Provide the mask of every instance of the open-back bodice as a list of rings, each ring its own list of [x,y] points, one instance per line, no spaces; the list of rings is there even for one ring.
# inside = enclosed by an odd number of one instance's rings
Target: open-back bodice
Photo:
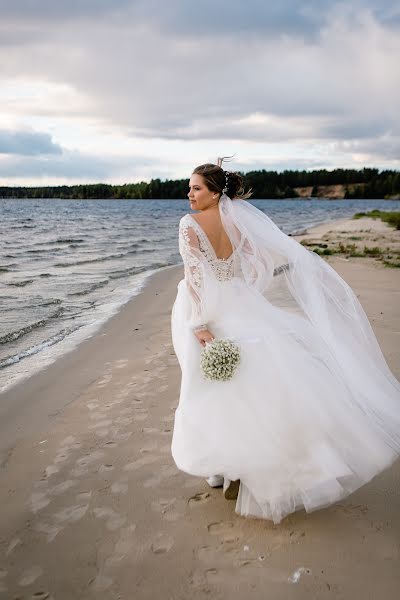
[[[210,265],[216,277],[219,281],[226,281],[232,279],[233,275],[233,267],[235,250],[227,259],[217,257],[214,249],[208,237],[203,229],[195,219],[188,213],[181,221],[181,229],[183,236],[187,235],[187,228],[191,227],[195,230],[199,243],[199,249],[204,255],[207,261]]]

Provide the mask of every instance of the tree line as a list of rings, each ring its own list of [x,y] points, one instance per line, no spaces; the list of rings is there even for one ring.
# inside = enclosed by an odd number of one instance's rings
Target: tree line
[[[331,171],[324,169],[309,171],[301,170],[286,170],[282,172],[261,170],[241,173],[245,179],[247,187],[252,188],[253,193],[252,198],[263,198],[274,199],[299,197],[295,188],[304,187],[312,187],[311,196],[318,196],[318,186],[337,185],[343,185],[345,190],[344,198],[386,198],[400,194],[400,172],[393,170],[379,170],[375,168],[365,168],[360,170],[352,169],[335,169]],[[51,198],[74,199],[186,199],[188,190],[188,179],[170,180],[161,181],[158,177],[149,182],[129,183],[121,185],[114,185],[102,183],[93,184],[25,187],[20,186],[14,187],[8,186],[0,187],[0,198]]]

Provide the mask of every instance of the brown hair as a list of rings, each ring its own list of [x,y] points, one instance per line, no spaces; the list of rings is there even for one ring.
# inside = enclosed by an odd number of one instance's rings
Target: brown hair
[[[206,163],[198,166],[194,169],[192,174],[198,174],[204,177],[205,184],[210,191],[221,193],[226,184],[226,173],[228,173],[228,184],[227,195],[232,199],[240,199],[244,200],[248,198],[252,195],[251,189],[246,192],[245,193],[243,177],[238,172],[224,171],[220,165],[221,165],[224,160],[231,157],[218,158],[218,164]]]

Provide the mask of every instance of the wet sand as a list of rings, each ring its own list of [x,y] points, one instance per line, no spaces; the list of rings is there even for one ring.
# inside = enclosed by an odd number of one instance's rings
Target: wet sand
[[[179,396],[180,372],[170,339],[170,311],[183,270],[181,265],[153,275],[143,292],[132,300],[93,337],[43,371],[0,395],[1,525],[0,598],[72,600],[78,599],[177,600],[204,598],[264,599],[359,598],[397,600],[400,596],[400,461],[341,503],[310,514],[300,510],[275,526],[272,522],[240,517],[234,513],[234,502],[225,500],[220,489],[210,489],[204,480],[177,471],[170,453],[174,414]],[[393,373],[400,379],[400,269],[386,268],[373,258],[349,258],[334,255],[326,258],[354,289],[366,311]],[[350,219],[316,227],[308,236],[344,236],[366,226]],[[399,236],[384,224],[369,220],[375,236]]]

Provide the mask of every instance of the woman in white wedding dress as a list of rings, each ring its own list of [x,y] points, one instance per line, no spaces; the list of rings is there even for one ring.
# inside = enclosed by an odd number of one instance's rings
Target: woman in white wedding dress
[[[177,467],[186,473],[207,478],[210,485],[217,486],[225,480],[224,490],[226,497],[237,498],[235,509],[238,514],[268,519],[278,523],[287,515],[303,507],[308,512],[330,505],[347,496],[393,463],[400,456],[400,384],[390,371],[365,313],[353,291],[326,261],[285,234],[262,212],[246,201],[241,175],[223,170],[219,158],[218,165],[206,164],[193,169],[189,189],[190,208],[200,212],[185,215],[179,223],[179,247],[184,263],[185,277],[179,283],[171,317],[172,340],[182,373],[179,405],[176,411],[171,451]],[[230,338],[240,346],[241,361],[232,379],[228,381],[207,380],[200,369],[200,355],[205,344],[215,338]]]

